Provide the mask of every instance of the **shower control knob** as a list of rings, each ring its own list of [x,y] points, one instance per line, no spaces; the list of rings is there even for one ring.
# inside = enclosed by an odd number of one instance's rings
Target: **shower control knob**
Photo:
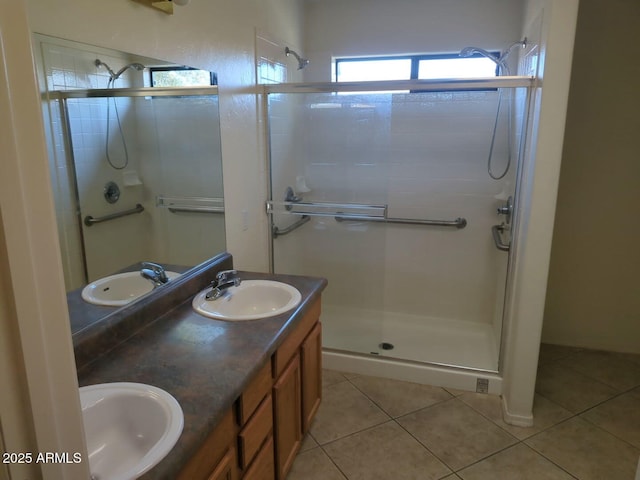
[[[511,220],[511,217],[513,213],[513,198],[514,197],[510,196],[505,204],[497,208],[497,211],[498,215],[504,215],[506,218],[506,223],[509,224]]]

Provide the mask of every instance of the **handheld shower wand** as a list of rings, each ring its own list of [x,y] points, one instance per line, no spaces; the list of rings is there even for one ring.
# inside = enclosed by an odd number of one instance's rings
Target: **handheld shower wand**
[[[113,80],[115,81],[117,79],[127,70],[130,68],[132,68],[138,71],[140,71],[144,70],[145,66],[139,63],[135,62],[127,65],[121,68],[115,75]]]
[[[508,68],[504,62],[501,54],[499,57],[491,53],[484,49],[477,47],[465,47],[460,51],[459,56],[466,58],[479,54],[493,61],[497,66],[501,68],[501,71],[508,73]]]
[[[123,165],[119,166],[115,165],[112,160],[109,151],[110,123],[110,105],[109,98],[107,98],[107,122],[106,129],[105,154],[108,164],[113,168],[117,170],[123,170],[129,165],[129,156],[126,142],[124,136],[117,105],[115,97],[113,100],[117,123],[120,135],[125,159]],[[94,63],[96,67],[103,67],[109,72],[109,78],[106,89],[113,88],[116,80],[126,71],[131,68],[140,71],[144,70],[145,66],[136,62],[128,64],[121,68],[118,72],[114,72],[107,64],[99,59],[95,59]]]
[[[111,68],[107,64],[103,62],[99,59],[96,59],[94,62],[95,66],[98,67],[102,66],[105,68],[106,68],[110,75],[110,77],[112,80],[115,76],[115,74]]]
[[[285,52],[286,56],[288,56],[292,55],[297,59],[298,63],[298,70],[302,70],[311,62],[307,59],[302,57],[296,52],[292,50],[288,47],[285,47]]]
[[[97,58],[94,62],[95,66],[98,67],[102,66],[107,70],[110,76],[109,84],[113,83],[116,80],[127,70],[130,68],[140,71],[144,70],[145,66],[140,63],[135,62],[124,66],[116,73],[109,67],[109,65]]]
[[[503,90],[498,88],[498,102],[495,122],[487,162],[487,170],[490,177],[496,180],[502,179],[508,173],[511,164],[512,150],[512,117],[511,90],[506,91],[508,95],[507,102],[507,163],[505,169],[499,174],[494,173],[492,169],[492,162],[496,139],[496,135],[501,111],[503,103]],[[478,54],[491,60],[497,65],[499,74],[506,75],[510,75],[510,71],[506,62],[507,58],[515,47],[525,48],[527,45],[527,37],[515,42],[510,45],[497,56],[484,49],[472,46],[463,48],[460,52],[458,56],[467,58]]]

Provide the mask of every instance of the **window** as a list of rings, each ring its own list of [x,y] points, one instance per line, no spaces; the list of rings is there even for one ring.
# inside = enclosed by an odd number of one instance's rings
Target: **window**
[[[498,72],[496,64],[491,60],[478,54],[470,57],[461,57],[455,53],[446,55],[423,55],[388,57],[345,58],[336,60],[336,82],[363,81],[398,80],[423,79],[487,77],[497,76]]]
[[[217,77],[214,73],[189,67],[171,66],[173,67],[153,67],[149,68],[150,76],[150,83],[152,87],[174,87],[197,86],[204,86],[217,85]]]

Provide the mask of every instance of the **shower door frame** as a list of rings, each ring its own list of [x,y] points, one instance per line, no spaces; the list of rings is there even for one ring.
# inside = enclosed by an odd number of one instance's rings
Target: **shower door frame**
[[[511,215],[511,232],[518,231],[521,184],[522,178],[522,159],[526,146],[529,117],[533,88],[536,84],[536,78],[532,76],[502,76],[464,79],[379,81],[359,82],[335,82],[287,83],[263,85],[262,106],[264,118],[267,165],[267,172],[271,172],[272,166],[269,108],[268,94],[371,92],[400,91],[415,91],[423,93],[449,91],[484,90],[503,88],[513,89],[524,88],[526,92],[523,104],[523,116],[518,147],[514,152],[516,165],[513,207]],[[515,267],[513,263],[517,246],[517,239],[511,235],[506,269],[504,294],[502,300],[501,328],[500,337],[495,340],[498,348],[497,370],[445,364],[430,361],[418,362],[388,357],[382,357],[390,361],[406,362],[412,364],[421,363],[435,367],[471,372],[482,372],[486,374],[499,375],[503,369],[503,360],[504,340],[506,335],[505,320],[507,313],[507,298],[509,294],[509,279]],[[274,273],[274,237],[273,207],[281,202],[274,200],[271,174],[269,174],[267,192],[269,199],[266,203],[266,211],[269,216],[269,272]],[[359,353],[336,349],[337,354]],[[295,225],[307,222],[297,221]]]

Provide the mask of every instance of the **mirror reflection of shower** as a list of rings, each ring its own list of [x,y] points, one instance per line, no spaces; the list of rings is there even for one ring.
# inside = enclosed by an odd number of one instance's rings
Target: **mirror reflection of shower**
[[[108,164],[114,169],[118,170],[122,170],[128,166],[129,162],[129,156],[127,147],[123,132],[117,105],[116,98],[112,97],[116,118],[124,153],[124,162],[121,166],[115,165],[110,156],[109,149],[110,125],[110,105],[109,98],[107,98],[107,121],[106,130],[105,153]],[[120,78],[123,73],[129,69],[134,69],[138,71],[144,70],[145,66],[136,62],[126,65],[116,72],[115,72],[104,62],[97,58],[94,63],[98,67],[103,67],[109,72],[109,79],[107,85],[107,89],[114,88],[116,80]]]
[[[498,102],[495,121],[489,151],[487,162],[487,170],[489,175],[492,179],[499,180],[505,177],[509,171],[511,164],[513,152],[512,141],[512,113],[511,90],[507,90],[508,98],[504,99],[503,89],[498,89]],[[528,45],[526,37],[521,40],[514,42],[497,55],[478,47],[471,46],[463,48],[458,55],[461,57],[471,57],[475,55],[480,55],[493,61],[496,65],[498,69],[498,75],[503,76],[507,76],[511,75],[507,60],[511,53],[516,47],[524,48]],[[503,104],[506,100],[507,106],[507,162],[504,170],[498,174],[494,173],[492,169],[492,163],[499,120]]]

